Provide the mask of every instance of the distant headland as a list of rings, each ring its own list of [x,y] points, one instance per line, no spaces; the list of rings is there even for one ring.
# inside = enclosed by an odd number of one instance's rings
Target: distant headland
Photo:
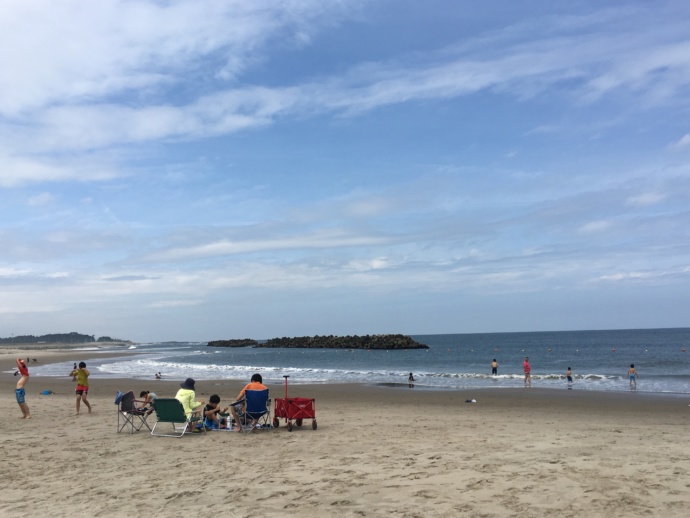
[[[33,335],[21,335],[3,338],[0,338],[0,344],[20,345],[29,344],[79,344],[102,343],[133,343],[130,341],[106,336],[102,336],[96,339],[94,335],[87,335],[74,332],[68,333],[56,333],[37,336]]]
[[[251,346],[261,348],[316,348],[396,350],[409,349],[428,349],[428,346],[417,342],[408,336],[399,334],[378,334],[380,335],[350,336],[315,336],[274,338],[261,342],[251,339],[220,340],[208,342],[208,346],[217,347],[242,347]]]
[[[221,340],[209,341],[207,345],[211,347],[237,347],[258,346],[258,341],[251,339],[232,339],[230,340]]]

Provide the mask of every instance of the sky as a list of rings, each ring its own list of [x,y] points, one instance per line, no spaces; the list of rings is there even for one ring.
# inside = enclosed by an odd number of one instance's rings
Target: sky
[[[0,337],[72,331],[139,341],[192,340],[387,333],[422,334],[596,329],[690,327],[690,4],[686,1],[541,1],[283,0],[279,1],[209,0],[4,0],[0,5],[0,297]]]

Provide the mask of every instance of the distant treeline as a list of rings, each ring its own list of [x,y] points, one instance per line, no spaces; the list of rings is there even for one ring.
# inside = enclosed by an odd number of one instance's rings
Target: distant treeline
[[[66,343],[64,344],[79,343],[106,342],[116,342],[129,343],[129,340],[125,340],[103,336],[96,339],[94,335],[87,335],[74,332],[68,333],[56,333],[37,336],[33,335],[21,335],[10,337],[0,338],[0,343],[5,344],[24,344],[29,343],[31,344],[44,342],[47,343]]]
[[[382,334],[380,335],[350,336],[332,336],[292,337],[274,338],[261,343],[251,339],[221,340],[209,342],[208,346],[223,347],[237,347],[250,346],[266,348],[328,348],[351,349],[428,349],[428,345],[420,344],[407,336],[399,334]]]

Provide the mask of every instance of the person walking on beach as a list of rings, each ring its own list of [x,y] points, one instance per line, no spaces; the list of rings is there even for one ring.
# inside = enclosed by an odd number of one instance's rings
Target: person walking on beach
[[[76,372],[78,368],[76,362],[74,362],[73,367],[73,372]],[[72,381],[77,381],[77,377],[75,373],[72,378]]]
[[[629,369],[628,371],[629,379],[629,383],[631,388],[636,388],[636,381],[637,375],[636,370],[634,364],[631,364]]]
[[[30,411],[25,399],[25,386],[29,379],[29,374],[28,369],[25,363],[22,359],[17,359],[17,363],[18,371],[21,376],[16,385],[15,393],[17,402],[21,410],[23,415],[22,419],[31,419]]]
[[[497,375],[498,363],[496,359],[494,358],[491,364],[492,371],[492,375]]]
[[[524,379],[524,383],[525,387],[530,387],[531,389],[531,368],[528,357],[525,357],[525,359],[523,363]]]
[[[87,397],[89,386],[88,378],[90,373],[86,368],[85,362],[80,362],[78,367],[69,374],[77,378],[77,386],[75,391],[76,395],[76,415],[79,415],[81,401],[87,406],[89,415],[91,412],[91,406],[88,401]]]

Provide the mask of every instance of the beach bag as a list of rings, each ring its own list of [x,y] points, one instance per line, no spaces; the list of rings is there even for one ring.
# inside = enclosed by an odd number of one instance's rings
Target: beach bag
[[[116,394],[116,396],[114,402],[115,405],[119,405],[123,397],[123,393],[122,392],[118,390]]]

